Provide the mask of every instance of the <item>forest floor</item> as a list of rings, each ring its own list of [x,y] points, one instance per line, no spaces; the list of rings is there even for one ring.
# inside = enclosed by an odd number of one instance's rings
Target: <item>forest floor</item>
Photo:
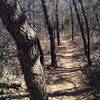
[[[88,84],[88,82],[87,78],[82,71],[82,65],[83,67],[85,63],[84,60],[84,53],[82,53],[82,45],[79,46],[78,44],[71,42],[73,41],[64,35],[62,35],[61,38],[61,42],[60,46],[57,47],[57,56],[58,66],[55,70],[54,68],[44,71],[46,72],[47,84],[47,88],[50,98],[49,96],[49,100],[94,100],[94,99],[93,95],[91,95],[93,91],[91,91],[90,87],[86,84]],[[50,62],[48,61],[45,63],[49,64]],[[96,100],[100,100],[100,99],[96,99]],[[79,45],[81,43],[80,41]]]
[[[84,56],[82,39],[78,36],[75,37],[75,42],[72,42],[71,37],[68,35],[67,37],[66,34],[61,34],[61,42],[60,46],[56,46],[57,56],[57,63],[58,67],[56,68],[51,67],[50,64],[50,50],[49,43],[47,37],[43,39],[43,37],[41,43],[42,43],[42,47],[44,52],[45,61],[45,65],[47,66],[45,69],[45,74],[46,78],[47,88],[49,99],[50,100],[100,100],[100,89],[99,90],[99,92],[95,93],[95,89],[97,88],[97,89],[100,88],[100,40],[99,36],[98,35],[95,39],[93,36],[93,42],[91,46],[91,51],[92,49],[91,55],[92,53],[91,58],[94,58],[96,62],[98,57],[99,64],[96,63],[98,62],[93,63],[94,66],[92,67],[93,69],[93,76],[96,76],[98,81],[98,83],[99,85],[96,84],[97,87],[93,87],[91,88],[90,84],[91,80],[88,78],[87,77],[87,73],[85,73],[87,67],[86,66],[85,56]],[[25,85],[24,78],[21,73],[21,75],[19,77],[15,75],[11,75],[11,78],[9,75],[9,80],[6,81],[8,82],[17,83],[21,84],[21,89],[20,87],[17,89],[1,89],[0,92],[0,100],[29,100],[28,95],[28,94],[26,91],[27,89]],[[98,98],[94,99],[95,94],[97,94]],[[94,67],[96,70],[99,69],[97,74],[97,71],[94,71]],[[93,82],[97,83],[96,80]],[[6,82],[5,80],[4,83]],[[97,38],[98,36],[98,40]],[[97,41],[94,41],[95,40]]]

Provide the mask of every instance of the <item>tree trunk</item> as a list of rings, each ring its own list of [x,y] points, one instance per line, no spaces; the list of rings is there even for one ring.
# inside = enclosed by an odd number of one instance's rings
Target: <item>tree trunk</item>
[[[33,20],[32,21],[33,27],[35,27],[34,18],[34,12],[35,14],[34,10],[34,6],[35,2],[34,4],[35,0],[33,0],[33,14],[32,12],[33,16]]]
[[[29,94],[30,100],[48,100],[47,95],[46,89],[45,82],[44,74],[41,62],[40,61],[40,55],[37,42],[37,38],[38,38],[36,34],[32,28],[28,25],[26,19],[27,19],[24,13],[22,13],[22,12],[19,5],[17,1],[13,0],[0,0],[0,16],[2,20],[4,25],[8,31],[15,41],[17,46],[17,48],[18,58],[21,66],[22,72],[23,72],[26,84]]]
[[[74,30],[73,23],[74,25],[73,16],[73,11],[72,6],[72,2],[70,0],[70,6],[71,18],[71,23],[72,35],[72,41],[74,41],[74,33],[73,28]]]
[[[47,12],[46,1],[45,0],[41,0],[44,14],[46,25],[47,26],[50,39],[50,43],[51,53],[51,66],[56,67],[57,67],[56,55],[55,42],[55,35],[54,37],[53,29],[50,22],[48,13]]]
[[[81,20],[77,7],[75,0],[73,0],[73,2],[76,14],[78,22],[80,29],[81,34],[82,36],[84,48],[84,51],[87,59],[88,59],[87,48],[87,42],[85,37],[84,30]]]
[[[90,53],[90,31],[87,18],[85,12],[83,5],[83,4],[82,0],[78,0],[81,6],[82,12],[83,12],[83,16],[85,21],[86,32],[87,38],[87,55],[88,65],[91,66],[91,62]]]
[[[56,3],[56,13],[55,11],[56,15],[56,26],[57,38],[57,42],[59,46],[60,44],[60,35],[59,28],[59,24],[58,11],[58,7],[59,1],[57,0]]]
[[[40,42],[38,38],[37,39],[37,44],[40,54],[40,60],[42,65],[44,65],[44,55]]]

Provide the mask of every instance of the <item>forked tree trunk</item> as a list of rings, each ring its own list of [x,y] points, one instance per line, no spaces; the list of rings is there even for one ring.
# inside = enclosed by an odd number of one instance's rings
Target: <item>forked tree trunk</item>
[[[40,61],[40,55],[38,46],[38,42],[37,40],[38,38],[36,34],[32,28],[26,23],[26,17],[24,13],[23,14],[18,3],[14,0],[0,0],[0,16],[2,20],[4,25],[8,31],[15,41],[17,46],[17,49],[18,57],[25,80],[29,94],[30,100],[48,100],[47,95],[46,89],[45,82],[44,74],[41,62]]]
[[[84,28],[82,24],[81,20],[77,7],[75,0],[73,0],[73,3],[75,10],[78,22],[80,29],[81,34],[82,36],[84,48],[84,51],[87,59],[88,61],[88,45],[85,35]]]
[[[77,7],[75,0],[73,0],[73,4],[75,9],[76,14],[78,23],[80,28],[80,30],[82,37],[84,45],[84,49],[85,55],[87,51],[86,50],[86,39],[84,33],[84,29],[82,25],[81,20]]]
[[[92,61],[91,63],[90,52],[90,31],[88,23],[88,20],[84,9],[82,0],[78,0],[81,6],[82,12],[83,12],[83,16],[85,21],[85,25],[87,38],[87,55],[88,65],[91,66]]]

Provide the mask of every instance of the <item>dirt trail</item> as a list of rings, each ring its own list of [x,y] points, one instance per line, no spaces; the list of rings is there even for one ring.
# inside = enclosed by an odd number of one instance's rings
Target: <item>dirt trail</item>
[[[87,94],[88,90],[85,84],[84,84],[86,81],[84,74],[82,73],[80,67],[82,64],[82,56],[80,52],[80,48],[79,48],[73,44],[71,40],[66,39],[65,36],[61,36],[61,44],[57,49],[58,64],[58,68],[56,69],[52,69],[48,71],[48,77],[47,81],[48,87],[47,85],[48,93],[49,91],[51,98],[50,96],[49,100],[88,100],[83,97]]]

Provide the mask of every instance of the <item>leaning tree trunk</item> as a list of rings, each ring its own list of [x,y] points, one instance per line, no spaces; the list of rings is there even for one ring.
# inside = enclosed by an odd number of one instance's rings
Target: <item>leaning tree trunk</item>
[[[42,65],[40,61],[40,56],[39,52],[37,39],[38,39],[37,35],[36,34],[32,28],[28,25],[26,21],[26,17],[24,13],[21,10],[17,1],[13,0],[0,0],[0,16],[2,20],[4,25],[8,31],[15,41],[17,46],[17,49],[18,57],[25,80],[29,94],[30,100],[48,100],[47,97],[47,93],[46,91],[45,80]]]
[[[45,19],[46,25],[47,26],[50,39],[50,43],[51,53],[51,64],[53,67],[57,67],[56,54],[55,43],[55,39],[53,29],[50,22],[48,13],[47,12],[46,1],[45,0],[41,0],[43,10]]]
[[[90,31],[88,23],[88,20],[84,9],[82,0],[78,0],[81,6],[81,7],[83,13],[83,15],[85,22],[86,31],[87,35],[86,33],[87,37],[87,55],[88,65],[91,66],[92,61],[91,63],[90,52]]]
[[[75,10],[78,22],[80,29],[81,34],[82,36],[84,48],[84,50],[87,60],[88,58],[87,45],[87,42],[85,37],[84,30],[81,20],[77,7],[75,0],[73,0],[73,3]]]

